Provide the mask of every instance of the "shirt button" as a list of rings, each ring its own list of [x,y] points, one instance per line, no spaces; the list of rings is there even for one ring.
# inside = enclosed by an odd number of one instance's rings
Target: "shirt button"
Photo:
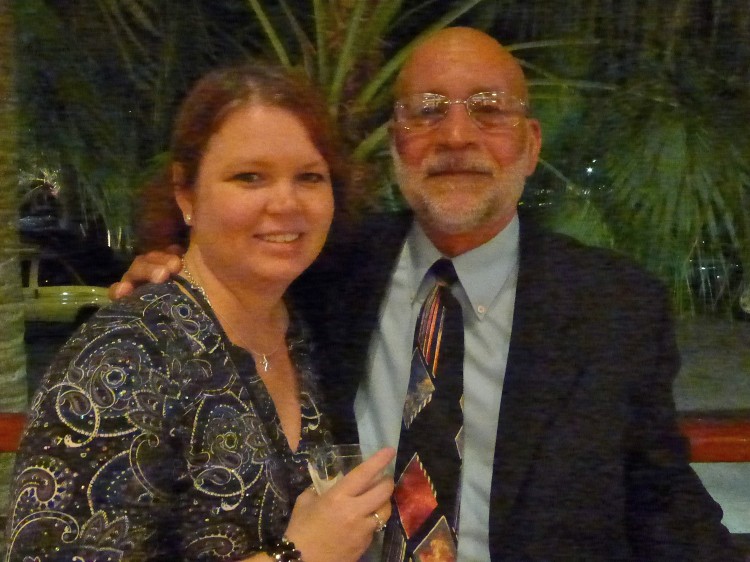
[[[485,314],[487,309],[486,308],[484,305],[481,305],[477,306],[477,312],[482,315]]]

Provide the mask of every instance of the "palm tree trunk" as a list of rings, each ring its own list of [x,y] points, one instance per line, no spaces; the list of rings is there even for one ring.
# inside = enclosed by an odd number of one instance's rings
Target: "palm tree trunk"
[[[17,109],[14,76],[14,44],[15,38],[11,0],[0,0],[0,390],[0,411],[23,411],[27,401],[25,353],[23,343],[24,319],[20,273],[17,256],[18,241],[16,196],[18,187],[17,170]],[[5,454],[0,456],[0,511],[4,514],[8,496],[7,490],[9,473],[13,460],[11,455]]]

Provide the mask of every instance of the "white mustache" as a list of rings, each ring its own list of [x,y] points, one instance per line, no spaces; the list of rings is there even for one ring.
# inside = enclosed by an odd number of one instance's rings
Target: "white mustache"
[[[427,176],[449,173],[474,173],[491,175],[493,171],[492,167],[482,160],[473,157],[459,156],[441,156],[432,161],[427,163],[425,167],[425,172]]]

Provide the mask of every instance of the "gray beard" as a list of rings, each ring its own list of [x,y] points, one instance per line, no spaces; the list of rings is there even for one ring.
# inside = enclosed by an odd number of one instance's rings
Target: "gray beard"
[[[423,170],[409,170],[392,146],[391,151],[393,159],[394,171],[402,193],[421,224],[448,234],[460,234],[474,230],[509,212],[508,205],[504,198],[510,193],[522,193],[526,179],[526,162],[523,158],[498,172],[495,168],[495,185],[480,199],[472,206],[458,210],[450,205],[446,205],[440,197],[430,197],[427,189],[422,186]],[[446,179],[441,185],[433,187],[442,191],[471,190],[462,181]],[[477,181],[488,181],[481,179]]]

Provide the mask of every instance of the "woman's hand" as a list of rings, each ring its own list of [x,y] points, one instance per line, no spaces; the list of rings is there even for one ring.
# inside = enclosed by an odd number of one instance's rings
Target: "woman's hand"
[[[395,456],[394,448],[384,448],[355,468],[321,496],[312,489],[306,490],[296,501],[286,535],[302,553],[305,562],[345,562],[358,560],[368,547],[379,524],[378,518],[383,522],[387,521],[391,513],[390,497],[394,487],[393,477],[383,475],[383,471]]]
[[[110,299],[116,300],[130,294],[138,286],[149,282],[156,283],[165,283],[172,275],[176,275],[182,269],[180,255],[184,252],[183,248],[177,245],[171,245],[163,251],[153,251],[136,257],[120,281],[111,285],[108,292]]]

